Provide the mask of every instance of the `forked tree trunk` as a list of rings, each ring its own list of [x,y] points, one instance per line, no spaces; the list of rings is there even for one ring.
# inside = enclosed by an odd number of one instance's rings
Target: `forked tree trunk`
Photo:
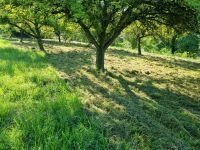
[[[103,72],[105,71],[104,65],[105,53],[105,49],[101,48],[98,48],[96,52],[96,67],[98,71]]]
[[[101,34],[99,34],[97,38],[94,36],[90,30],[90,29],[91,28],[86,25],[80,20],[78,22],[79,24],[82,28],[85,33],[85,34],[88,39],[90,43],[94,44],[97,50],[96,51],[96,67],[99,72],[103,72],[105,71],[104,62],[105,57],[105,53],[108,48],[120,34],[124,28],[121,27],[113,33],[111,35],[107,33],[106,32],[107,29],[109,24],[106,23],[107,21],[100,22],[102,23],[102,30]]]

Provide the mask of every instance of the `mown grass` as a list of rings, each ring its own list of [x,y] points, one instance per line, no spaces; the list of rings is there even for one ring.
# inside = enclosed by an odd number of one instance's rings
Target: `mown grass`
[[[198,150],[200,146],[200,62],[197,60],[188,60],[176,57],[169,57],[153,54],[147,54],[140,56],[130,51],[109,49],[106,55],[106,67],[108,71],[104,74],[100,75],[96,73],[94,65],[95,59],[95,50],[90,48],[71,46],[66,47],[58,46],[50,48],[51,53],[48,57],[48,61],[58,70],[61,78],[65,79],[69,86],[79,90],[82,96],[84,106],[90,111],[96,114],[104,125],[102,126],[111,143],[117,147],[124,149],[123,143],[127,144],[129,149],[177,149],[191,149]]]
[[[6,76],[10,79],[10,83],[4,78],[0,78],[1,98],[0,104],[4,111],[1,112],[1,130],[0,143],[7,148],[20,149],[58,149],[136,149],[147,150],[151,149],[160,150],[176,149],[185,150],[189,149],[198,150],[200,146],[200,64],[199,60],[188,60],[175,57],[167,57],[154,54],[154,55],[147,54],[139,56],[132,52],[119,49],[115,50],[111,49],[107,52],[106,59],[106,68],[109,70],[104,74],[99,74],[94,70],[95,49],[78,46],[52,44],[49,43],[45,45],[49,53],[46,56],[42,53],[15,49],[11,51],[7,48],[1,48],[3,56],[0,55],[0,66],[4,66],[1,72],[0,76]],[[14,47],[35,47],[34,44],[20,45]],[[78,91],[79,99],[73,91]],[[6,94],[4,89],[11,89]],[[31,83],[29,86],[21,86]],[[8,99],[3,98],[8,95]]]
[[[64,80],[59,79],[55,70],[52,66],[48,64],[44,53],[27,51],[13,48],[9,42],[3,41],[1,39],[0,52],[0,149],[4,150],[9,149],[52,149],[105,149],[109,148],[109,144],[107,138],[105,138],[99,122],[91,117],[89,118],[80,101],[77,95],[77,93],[69,90]]]

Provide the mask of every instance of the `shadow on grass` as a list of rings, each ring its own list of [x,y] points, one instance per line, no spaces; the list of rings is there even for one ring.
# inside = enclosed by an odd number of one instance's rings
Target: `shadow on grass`
[[[83,66],[87,65],[91,65],[92,63],[92,57],[90,52],[82,51],[78,49],[77,50],[65,52],[62,51],[56,54],[55,53],[51,53],[47,55],[47,57],[50,63],[60,71],[63,71],[69,75],[72,75],[80,72],[78,72]]]
[[[79,99],[76,94],[69,91],[64,81],[57,77],[55,72],[51,72],[51,69],[43,70],[42,65],[48,66],[47,62],[44,56],[34,52],[24,51],[12,48],[1,48],[0,51],[0,149],[86,149],[111,149],[112,146],[102,132],[101,126],[97,119],[93,117],[88,117],[88,111],[83,109],[83,107]],[[64,56],[68,59],[73,56],[72,60],[75,57],[78,63],[82,64],[82,57],[77,57],[76,53],[72,52]],[[53,63],[60,63],[57,67],[61,67],[62,63],[57,58],[62,56],[58,54],[49,57],[56,57],[55,62],[52,58]],[[12,75],[14,77],[8,77],[10,81],[2,79],[4,75],[8,76]],[[67,66],[66,70],[70,72],[74,69]],[[79,65],[73,73],[77,71],[81,65]],[[15,72],[16,69],[24,71]],[[33,66],[36,69],[30,70]],[[31,76],[27,75],[29,73],[33,74]],[[11,67],[7,67],[8,63]],[[16,101],[12,101],[15,97]],[[80,55],[87,57],[83,54]],[[72,63],[71,66],[75,66]]]
[[[42,68],[47,67],[47,63],[45,61],[45,57],[43,53],[38,53],[29,51],[25,51],[10,47],[6,47],[4,48],[0,48],[0,59],[1,61],[5,61],[6,62],[2,64],[0,70],[2,73],[6,73],[12,75],[14,75],[14,68],[17,68],[19,71],[21,68],[23,73],[23,67],[28,68]]]
[[[86,47],[86,48],[90,47],[90,45],[85,43],[77,42],[60,42],[52,40],[45,40],[44,38],[43,42],[44,46],[47,51],[50,49],[51,49],[56,46],[61,47],[61,46],[64,47],[70,47],[74,46],[79,47]],[[11,41],[14,45],[28,49],[36,50],[40,51],[39,50],[38,46],[34,39],[25,39],[22,43],[15,39],[9,39],[9,41]]]
[[[62,42],[64,41],[60,42],[52,40],[48,41],[49,40],[44,40],[44,42],[46,45],[46,46],[50,45],[51,46],[61,46],[70,47],[74,46],[79,47],[90,47],[90,44],[78,42],[73,42],[75,43],[71,42]]]
[[[77,48],[77,50],[65,51],[56,53],[51,53],[47,55],[48,62],[64,75],[63,77],[68,84],[74,88],[82,89],[82,93],[86,95],[82,98],[90,100],[86,104],[88,111],[85,112],[89,118],[95,117],[100,121],[104,136],[109,139],[110,144],[113,145],[113,149],[119,148],[120,149],[177,149],[198,149],[200,142],[200,135],[199,128],[200,124],[199,117],[200,106],[199,102],[193,97],[182,94],[182,93],[173,91],[169,89],[165,89],[155,86],[154,82],[158,84],[163,83],[165,84],[175,82],[167,78],[161,79],[157,79],[141,73],[134,75],[123,72],[115,71],[115,74],[112,70],[105,75],[98,75],[92,66],[92,58],[94,53],[90,51],[85,51],[81,49]],[[180,67],[193,70],[198,70],[198,63],[189,62],[180,60],[176,60],[176,62],[170,61],[164,58],[149,56],[141,56],[140,59],[156,62],[173,67]],[[109,52],[109,53],[121,58],[123,56],[124,58],[137,57],[137,55],[124,51],[117,50]],[[185,81],[194,84],[198,83],[197,79],[186,77],[177,77],[177,82],[173,83],[179,86],[181,86],[180,82]],[[128,80],[126,76],[132,76],[134,80]],[[187,87],[181,87],[185,89]]]
[[[50,54],[48,57],[49,62],[59,71],[63,72],[68,76],[66,82],[74,88],[78,88],[83,90],[85,95],[84,99],[88,99],[92,101],[86,103],[86,105],[91,112],[89,115],[98,117],[103,126],[105,136],[109,138],[111,143],[116,147],[124,149],[125,145],[131,149],[197,149],[200,144],[200,134],[199,130],[200,122],[198,117],[200,113],[200,102],[195,100],[194,98],[180,93],[176,93],[168,89],[163,89],[156,87],[153,83],[161,83],[173,82],[168,79],[158,80],[143,74],[138,74],[134,81],[130,81],[126,79],[127,74],[118,72],[113,73],[112,71],[106,73],[108,75],[98,75],[91,67],[92,63],[91,59],[93,54],[89,51],[71,51],[69,52],[64,52],[57,54]],[[152,61],[159,61],[170,64],[172,63],[167,60],[150,56],[142,56],[141,59],[146,59]],[[184,61],[178,59],[178,63],[171,62],[175,64],[174,65],[189,69]],[[123,52],[126,55],[136,57],[133,53]],[[197,63],[194,63],[194,67],[191,69],[198,69]],[[120,53],[116,50],[115,54],[119,56],[124,55]],[[98,111],[91,111],[91,108],[94,108]],[[145,80],[139,78],[143,76]],[[86,68],[82,66],[87,66]]]
[[[194,62],[189,61],[185,60],[178,59],[178,60],[174,58],[174,59],[169,60],[165,58],[157,57],[159,56],[145,55],[139,56],[135,53],[134,53],[127,51],[123,50],[119,50],[111,49],[112,50],[108,51],[109,54],[114,55],[118,57],[125,57],[123,58],[128,57],[133,57],[133,59],[136,57],[138,57],[144,60],[147,60],[148,61],[160,63],[162,65],[167,65],[169,67],[179,67],[191,70],[200,70],[200,63]]]

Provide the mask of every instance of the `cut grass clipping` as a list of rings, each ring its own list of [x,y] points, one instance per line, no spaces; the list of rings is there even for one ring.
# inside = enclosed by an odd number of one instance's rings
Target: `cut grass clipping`
[[[51,150],[58,149],[71,150],[76,149],[90,150],[94,149],[141,150],[199,150],[200,144],[200,97],[199,93],[200,89],[200,65],[199,60],[187,60],[179,58],[162,56],[148,53],[140,57],[134,53],[130,51],[122,49],[110,49],[106,56],[106,66],[109,71],[107,74],[97,74],[94,68],[94,63],[95,51],[90,48],[82,47],[75,45],[69,45],[65,46],[48,43],[47,47],[50,52],[47,57],[42,52],[33,52],[26,50],[30,43],[20,45],[16,43],[12,46],[9,42],[1,41],[0,44],[0,150],[13,149],[44,149]],[[14,49],[13,47],[23,47],[25,50]],[[67,89],[76,89],[80,92],[73,92]],[[82,104],[77,95],[81,95]]]
[[[8,42],[0,40],[0,45],[0,119],[0,149],[69,149],[107,149],[109,145],[107,140],[103,135],[99,123],[91,118],[89,119],[86,114],[79,99],[76,94],[69,91],[65,83],[57,77],[55,70],[47,64],[44,53],[38,52],[31,52],[23,50],[14,49]]]

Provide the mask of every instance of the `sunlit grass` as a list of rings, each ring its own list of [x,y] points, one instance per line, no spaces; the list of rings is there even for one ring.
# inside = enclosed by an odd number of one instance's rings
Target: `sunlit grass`
[[[12,48],[12,45],[8,42],[0,40],[0,45],[0,149],[80,149],[90,149],[92,148],[107,149],[109,145],[107,138],[104,137],[98,121],[93,118],[89,118],[80,101],[76,93],[77,92],[70,92],[65,82],[58,78],[57,74],[54,68],[48,64],[44,53],[40,52],[33,52]]]
[[[117,49],[109,49],[106,55],[106,73],[99,74],[94,70],[95,54],[94,49],[72,45],[56,45],[46,44],[49,54],[46,55],[40,52],[31,52],[31,50],[21,50],[14,48],[8,42],[7,46],[0,49],[0,118],[0,149],[120,149],[142,149],[182,149],[199,149],[200,145],[200,81],[200,60],[184,59],[172,56],[168,57],[160,55],[145,53],[142,57],[129,50]],[[28,47],[23,45],[19,45],[22,47]]]
[[[104,129],[112,144],[123,149],[127,143],[130,147],[128,149],[186,149],[198,149],[200,145],[200,94],[200,64],[199,60],[187,59],[171,56],[166,56],[146,53],[142,56],[139,56],[131,50],[115,49],[112,48],[107,51],[106,56],[105,66],[108,71],[104,74],[98,74],[95,70],[95,49],[72,46],[64,47],[62,46],[51,49],[52,53],[48,57],[48,61],[59,71],[60,77],[65,79],[72,88],[78,88],[81,94],[84,104],[90,111],[95,113],[101,120]]]

